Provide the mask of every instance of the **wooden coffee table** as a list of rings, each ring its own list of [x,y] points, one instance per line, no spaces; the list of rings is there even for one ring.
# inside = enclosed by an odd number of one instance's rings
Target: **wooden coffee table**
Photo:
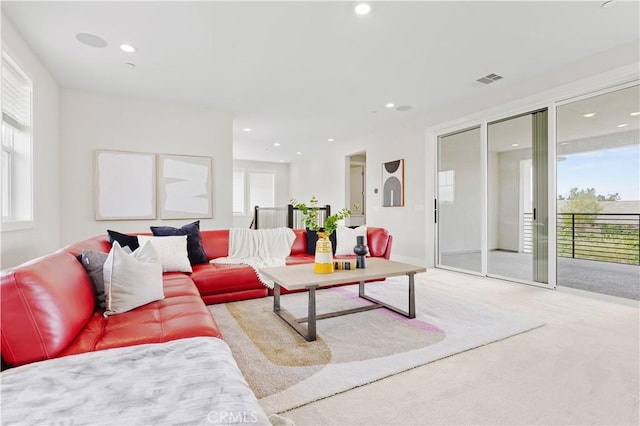
[[[416,273],[425,272],[427,268],[376,258],[366,258],[366,269],[339,271],[329,274],[317,274],[313,272],[313,263],[282,267],[264,268],[259,271],[274,282],[274,312],[308,341],[316,341],[316,321],[318,320],[381,308],[386,308],[410,318],[415,318],[415,300],[414,277]],[[349,283],[351,282],[359,282],[359,297],[372,302],[370,305],[317,315],[316,314],[316,288],[324,286]],[[408,312],[366,295],[364,281],[407,275],[409,283],[408,294]],[[308,317],[296,318],[289,312],[280,306],[280,287],[290,290],[308,289]],[[307,323],[306,328],[302,323]]]

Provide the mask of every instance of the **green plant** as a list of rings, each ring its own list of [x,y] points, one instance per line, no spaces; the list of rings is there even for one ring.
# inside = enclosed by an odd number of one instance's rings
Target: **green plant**
[[[313,196],[310,200],[308,205],[302,202],[298,202],[294,199],[291,199],[291,203],[295,208],[299,209],[303,216],[303,220],[306,227],[314,231],[319,231],[321,228],[319,224],[319,210],[317,197]],[[328,236],[332,234],[336,230],[338,221],[351,216],[352,211],[346,208],[343,208],[337,213],[328,216],[325,220],[323,232]],[[358,205],[354,205],[354,210],[358,210]]]

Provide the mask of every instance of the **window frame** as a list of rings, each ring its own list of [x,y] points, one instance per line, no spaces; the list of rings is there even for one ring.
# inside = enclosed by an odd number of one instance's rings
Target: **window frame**
[[[243,212],[232,212],[234,217],[249,216],[253,216],[253,210],[255,206],[251,205],[251,174],[268,174],[272,176],[273,180],[273,202],[275,205],[277,198],[277,174],[276,170],[266,169],[244,168],[233,168],[233,174],[238,173],[242,173],[243,177]],[[232,191],[235,184],[232,180]],[[234,190],[233,197],[236,195]],[[232,202],[232,211],[233,207],[234,202]]]
[[[9,198],[10,202],[8,215],[4,216],[5,206],[4,199],[6,194],[0,185],[0,189],[3,193],[0,199],[2,206],[0,210],[0,232],[25,230],[34,228],[34,160],[33,137],[34,85],[33,80],[20,64],[16,61],[3,48],[1,58],[3,71],[5,67],[11,67],[11,72],[17,75],[27,87],[23,93],[28,103],[23,122],[18,120],[10,114],[5,113],[5,108],[0,104],[1,125],[12,132],[13,146],[9,147],[2,142],[2,153],[6,153],[10,156],[9,169]],[[16,163],[24,161],[24,167],[20,170],[16,169]],[[1,84],[5,83],[5,79],[0,77]],[[20,141],[17,147],[16,140]],[[22,199],[17,199],[22,195]]]
[[[246,169],[238,168],[234,168],[232,174],[232,216],[245,216],[246,214]],[[240,185],[242,189],[242,201],[241,199],[242,207],[242,212],[235,211],[235,207],[236,201],[235,202],[236,195],[235,191],[236,187],[235,177],[237,173],[241,174],[242,178],[242,184]]]

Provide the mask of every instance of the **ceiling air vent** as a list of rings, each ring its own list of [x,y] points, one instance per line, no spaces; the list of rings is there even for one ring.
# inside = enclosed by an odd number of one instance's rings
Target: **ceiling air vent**
[[[477,82],[485,84],[489,84],[504,78],[501,76],[493,73],[488,75],[487,75],[476,80]]]

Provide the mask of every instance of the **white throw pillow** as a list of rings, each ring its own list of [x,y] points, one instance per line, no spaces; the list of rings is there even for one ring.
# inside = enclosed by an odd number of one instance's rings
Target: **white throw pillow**
[[[356,236],[364,236],[365,246],[367,243],[367,229],[366,225],[362,225],[354,229],[342,225],[338,225],[336,232],[336,249],[335,256],[355,255],[353,250],[357,242]]]
[[[187,245],[187,235],[175,236],[170,236],[156,237],[139,235],[138,238],[140,246],[144,245],[149,240],[158,253],[163,272],[177,271],[191,273],[192,269],[188,256]]]
[[[143,305],[164,298],[163,287],[162,269],[157,252],[150,243],[144,244],[130,255],[115,241],[104,265],[103,274],[105,287],[106,305],[105,316],[126,312]]]

